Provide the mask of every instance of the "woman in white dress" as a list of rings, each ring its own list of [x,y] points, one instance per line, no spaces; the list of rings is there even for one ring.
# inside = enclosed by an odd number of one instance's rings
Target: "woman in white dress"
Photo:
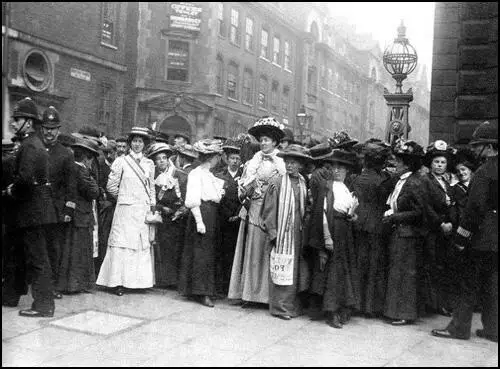
[[[247,203],[248,214],[245,220],[241,222],[236,246],[231,275],[228,299],[243,300],[243,307],[249,306],[248,302],[268,304],[269,300],[269,263],[268,236],[261,227],[261,219],[260,215],[265,193],[271,181],[286,172],[285,164],[282,158],[277,156],[279,151],[277,147],[284,135],[283,126],[271,117],[263,117],[248,131],[260,141],[261,148],[247,164],[240,180],[238,194],[243,203]]]
[[[115,288],[115,293],[119,296],[123,295],[124,287],[139,289],[154,287],[154,267],[153,252],[149,234],[149,225],[145,223],[146,214],[156,203],[154,175],[154,162],[143,155],[144,147],[148,145],[150,140],[147,128],[133,127],[127,140],[131,149],[129,154],[117,158],[112,165],[107,184],[107,191],[118,198],[108,241],[108,249],[96,283],[108,287]]]

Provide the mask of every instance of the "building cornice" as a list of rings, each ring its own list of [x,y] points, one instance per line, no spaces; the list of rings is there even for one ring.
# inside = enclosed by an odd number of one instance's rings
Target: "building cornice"
[[[9,28],[8,37],[17,40],[32,44],[32,45],[59,53],[64,54],[109,68],[122,72],[126,72],[127,68],[126,66],[113,62],[107,60],[90,54],[75,50],[71,48],[57,44],[12,28]],[[2,36],[5,37],[5,27],[2,25]]]

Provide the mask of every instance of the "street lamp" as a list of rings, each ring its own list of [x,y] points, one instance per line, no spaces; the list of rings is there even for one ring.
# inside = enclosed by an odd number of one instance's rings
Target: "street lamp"
[[[408,140],[408,134],[411,129],[409,125],[408,118],[409,103],[413,100],[412,88],[408,89],[406,93],[403,93],[402,86],[402,82],[409,74],[413,72],[417,65],[418,57],[415,48],[411,45],[406,37],[406,28],[402,20],[400,25],[397,30],[398,32],[397,38],[385,49],[383,56],[383,63],[385,68],[396,81],[396,89],[394,93],[391,93],[384,87],[384,97],[390,110],[386,127],[386,141],[391,143],[396,139],[403,136]]]
[[[312,116],[308,115],[307,114],[304,105],[301,105],[298,112],[296,116],[297,117],[297,121],[299,125],[300,139],[301,140],[305,139],[304,138],[304,133],[303,135],[304,127],[308,128],[308,124]]]

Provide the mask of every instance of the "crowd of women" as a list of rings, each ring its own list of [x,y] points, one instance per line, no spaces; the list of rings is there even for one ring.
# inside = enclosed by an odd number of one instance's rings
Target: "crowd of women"
[[[296,143],[288,130],[271,117],[260,118],[245,134],[233,139],[203,139],[191,145],[188,137],[177,136],[176,145],[170,145],[146,128],[134,127],[126,139],[131,152],[106,161],[109,173],[104,180],[107,197],[112,203],[108,210],[108,225],[101,223],[99,248],[102,264],[96,269],[97,283],[120,296],[129,289],[170,288],[208,307],[214,307],[214,301],[223,298],[247,308],[267,304],[271,315],[288,321],[307,312],[313,320],[325,320],[330,327],[341,328],[348,323],[353,314],[386,319],[394,326],[407,325],[429,314],[450,315],[458,303],[463,259],[453,240],[467,201],[469,183],[479,163],[477,156],[467,148],[452,147],[442,140],[434,141],[426,150],[415,141],[396,140],[391,146],[375,137],[361,144],[342,131],[321,142]],[[89,170],[97,164],[97,150],[89,136],[81,135],[73,146],[78,165]],[[94,249],[91,222],[86,222],[84,234],[76,232],[71,236],[88,246],[88,252],[67,263],[74,269],[91,264]],[[91,214],[93,201],[98,197],[97,183],[88,172],[82,170],[78,185],[84,207]],[[88,273],[79,274],[86,279],[81,290],[88,289],[95,278]]]

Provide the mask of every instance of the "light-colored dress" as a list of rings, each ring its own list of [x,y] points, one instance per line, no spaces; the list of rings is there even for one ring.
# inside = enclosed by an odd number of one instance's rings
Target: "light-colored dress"
[[[149,226],[145,223],[146,213],[156,203],[154,175],[154,161],[133,153],[126,156],[119,157],[113,162],[107,185],[108,192],[118,198],[108,241],[108,249],[97,280],[96,284],[111,287],[122,286],[128,288],[151,288],[154,283],[154,264],[153,251],[149,236]]]
[[[257,152],[252,159],[248,162],[241,179],[240,183],[243,187],[256,189],[252,193],[246,220],[241,221],[231,274],[228,299],[241,299],[245,301],[264,303],[269,303],[269,251],[266,246],[268,237],[260,226],[261,220],[260,215],[264,196],[270,180],[286,173],[285,165],[283,159],[277,156],[277,149],[269,154],[265,154],[261,151]]]

